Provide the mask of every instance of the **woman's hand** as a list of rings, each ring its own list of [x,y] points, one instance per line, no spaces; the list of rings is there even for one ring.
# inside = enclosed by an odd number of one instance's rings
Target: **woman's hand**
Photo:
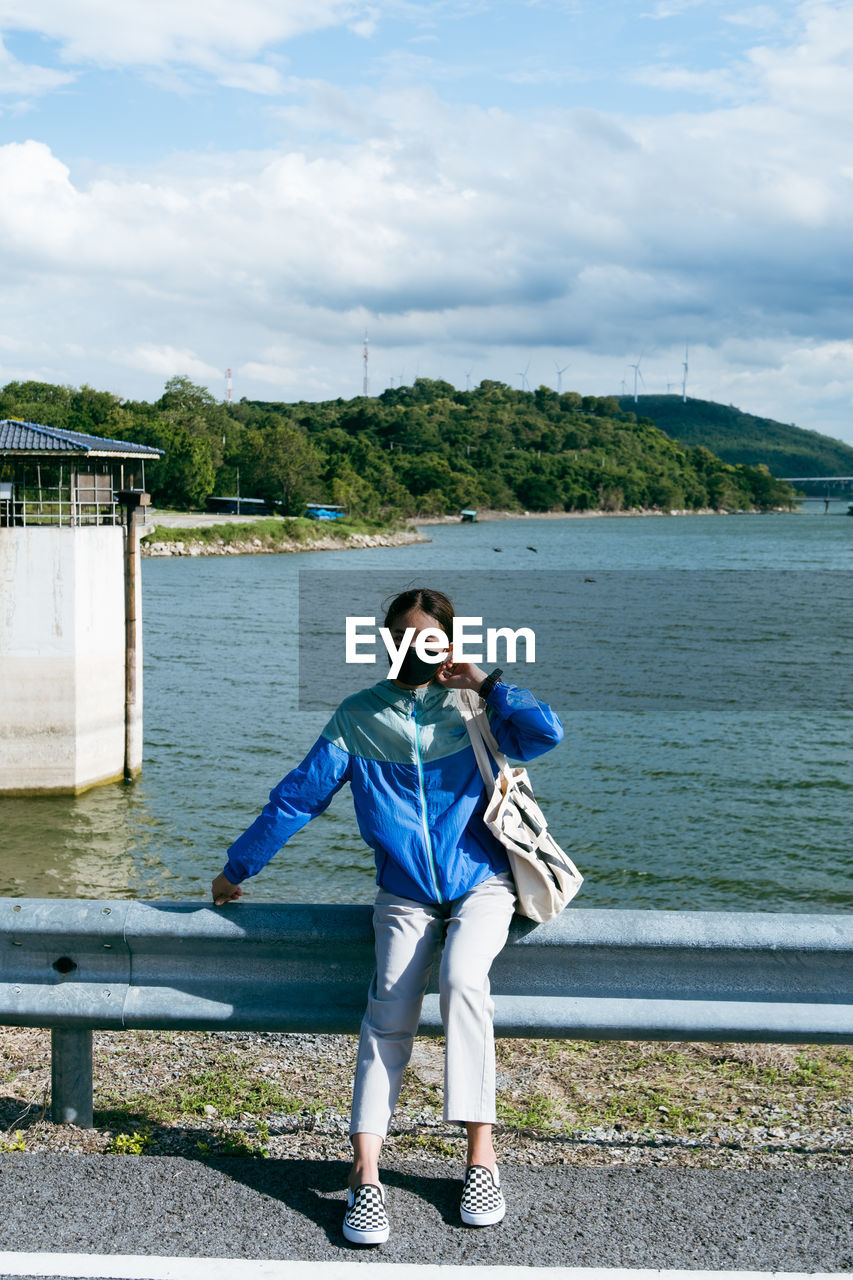
[[[440,665],[436,677],[436,682],[448,688],[477,690],[487,677],[487,673],[473,663],[455,663],[451,662]]]
[[[241,897],[243,891],[241,886],[232,884],[222,872],[214,878],[212,885],[212,892],[214,905],[221,906],[229,902],[234,901]]]

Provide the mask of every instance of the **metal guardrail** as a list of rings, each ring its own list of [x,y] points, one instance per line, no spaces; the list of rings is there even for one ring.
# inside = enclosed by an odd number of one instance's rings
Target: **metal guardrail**
[[[73,483],[71,479],[63,486],[40,486],[16,484],[9,482],[0,482],[0,527],[21,527],[114,525],[122,523],[122,509],[114,494],[111,476],[85,476],[92,484]]]
[[[374,963],[371,907],[239,904],[217,909],[199,903],[0,899],[0,1024],[51,1027],[53,1036],[52,1118],[86,1126],[92,1123],[92,1030],[149,1029],[357,1032]],[[491,974],[498,1036],[826,1043],[853,1043],[853,915],[825,915],[592,910],[574,908],[545,926],[517,919]],[[424,1002],[421,1030],[441,1032],[437,995],[432,987]]]

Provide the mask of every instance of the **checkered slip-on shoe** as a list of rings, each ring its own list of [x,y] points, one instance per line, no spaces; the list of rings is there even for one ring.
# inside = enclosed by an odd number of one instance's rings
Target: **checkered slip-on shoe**
[[[390,1226],[385,1209],[383,1189],[377,1184],[362,1184],[354,1191],[348,1188],[347,1197],[347,1205],[343,1222],[343,1234],[348,1241],[358,1244],[380,1244],[389,1240]]]
[[[460,1206],[460,1213],[463,1223],[474,1226],[484,1226],[496,1224],[503,1219],[506,1211],[506,1204],[501,1188],[497,1169],[494,1176],[486,1167],[474,1165],[467,1168]]]

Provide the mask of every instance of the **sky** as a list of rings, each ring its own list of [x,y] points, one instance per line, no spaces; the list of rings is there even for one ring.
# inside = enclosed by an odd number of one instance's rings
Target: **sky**
[[[686,348],[688,393],[853,441],[853,0],[519,0],[121,0],[0,0],[0,385],[17,378],[91,386],[131,399],[157,399],[167,378],[184,374],[223,399],[230,367],[234,399],[317,400],[361,394],[366,333],[370,394],[426,376],[473,388],[483,379],[603,394],[681,392]]]

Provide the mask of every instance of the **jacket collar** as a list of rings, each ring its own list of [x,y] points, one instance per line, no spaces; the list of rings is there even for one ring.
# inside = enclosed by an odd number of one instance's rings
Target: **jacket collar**
[[[449,691],[445,686],[431,684],[421,688],[412,690],[399,687],[389,677],[372,686],[373,690],[385,703],[407,710],[412,706],[413,696],[424,706],[429,706],[444,700]]]

